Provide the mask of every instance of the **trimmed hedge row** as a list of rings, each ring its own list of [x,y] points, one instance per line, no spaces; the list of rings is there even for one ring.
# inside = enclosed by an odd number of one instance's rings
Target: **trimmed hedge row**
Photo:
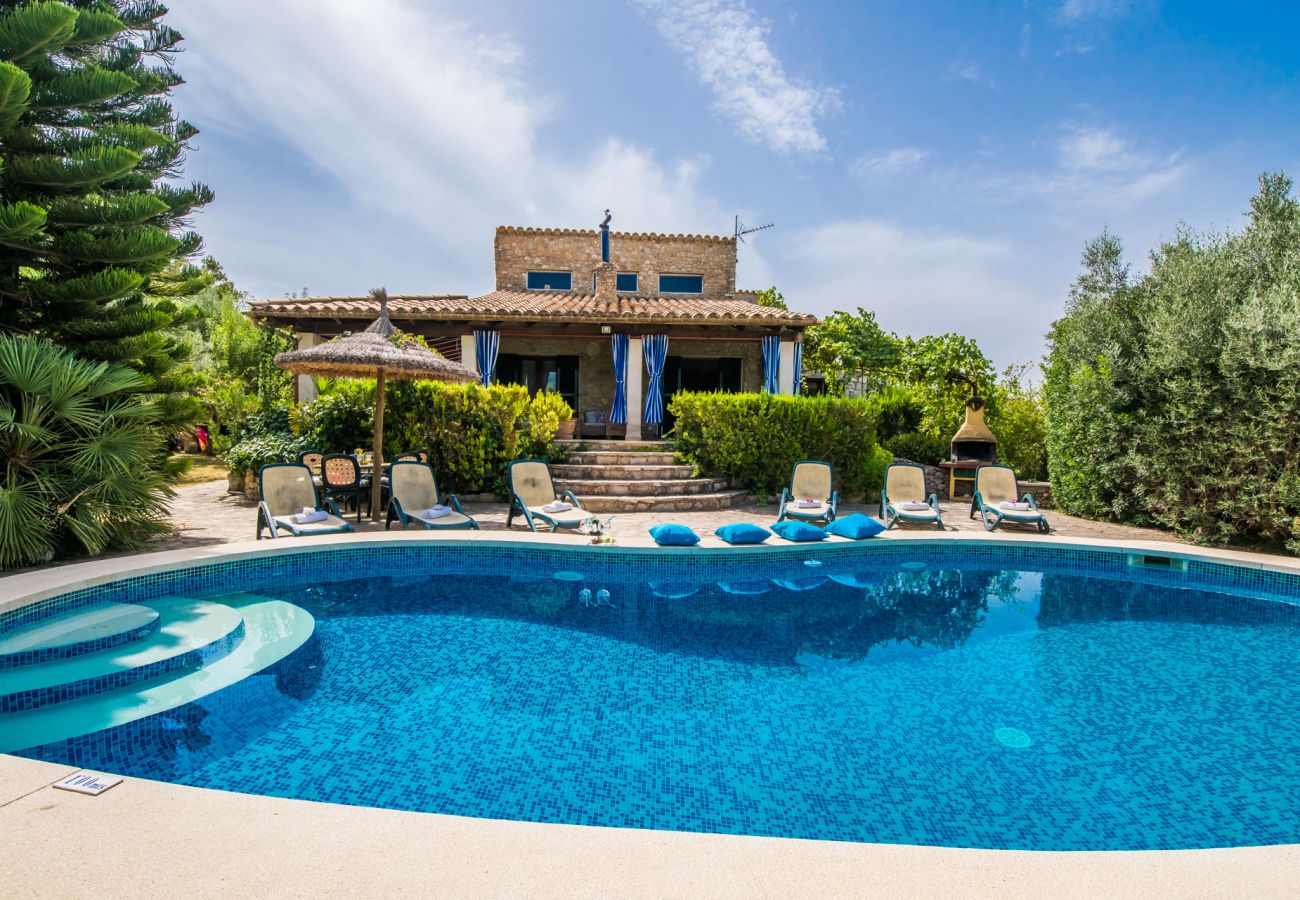
[[[430,382],[399,382],[390,385],[386,395],[384,454],[387,459],[402,451],[429,450],[442,491],[504,493],[506,465],[510,460],[524,456],[552,459],[556,453],[553,443],[560,420],[572,417],[572,410],[558,394],[540,393],[530,398],[526,387],[516,385],[456,386]],[[247,432],[226,455],[231,472],[255,471],[270,462],[289,461],[305,448],[341,453],[373,445],[374,383],[370,381],[340,382],[329,392],[285,415],[269,416],[267,429]]]
[[[675,440],[677,453],[703,476],[731,478],[737,487],[776,497],[787,483],[794,463],[803,459],[825,460],[834,466],[837,490],[846,497],[874,496],[882,488],[885,469],[893,456],[879,446],[876,437],[876,404],[868,399],[678,392],[669,405],[676,422],[671,435]]]

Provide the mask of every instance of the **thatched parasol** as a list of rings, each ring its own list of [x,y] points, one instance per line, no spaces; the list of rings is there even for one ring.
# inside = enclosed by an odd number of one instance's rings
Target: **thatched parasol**
[[[370,291],[371,297],[380,303],[379,317],[364,331],[338,337],[318,346],[279,354],[273,359],[277,366],[297,374],[353,378],[375,378],[377,382],[374,435],[374,465],[372,473],[371,515],[374,520],[379,518],[380,482],[383,463],[382,450],[385,380],[434,380],[453,383],[471,383],[479,381],[476,373],[435,353],[415,339],[398,332],[389,319],[386,291],[381,288]]]

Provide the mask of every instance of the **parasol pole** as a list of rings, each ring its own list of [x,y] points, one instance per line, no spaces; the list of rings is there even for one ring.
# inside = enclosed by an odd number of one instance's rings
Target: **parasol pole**
[[[377,371],[376,399],[372,480],[371,515],[373,521],[378,521],[380,516],[379,506],[381,494],[381,480],[383,472],[383,434],[385,391],[385,369],[381,366]]]

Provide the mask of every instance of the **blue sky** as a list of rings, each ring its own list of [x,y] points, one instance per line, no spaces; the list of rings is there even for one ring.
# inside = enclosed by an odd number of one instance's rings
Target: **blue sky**
[[[1107,228],[1120,236],[1139,270],[1149,249],[1183,223],[1201,232],[1237,228],[1261,170],[1300,172],[1300,12],[1292,3],[1212,3],[1105,0],[796,3],[773,0],[609,0],[578,3],[483,0],[472,4],[400,0],[226,0],[176,4],[169,20],[186,36],[177,109],[202,129],[186,173],[213,186],[219,199],[198,218],[208,247],[242,288],[258,297],[359,293],[381,284],[394,293],[485,292],[492,287],[492,231],[499,224],[593,227],[609,206],[617,229],[728,234],[735,214],[750,223],[776,222],[741,249],[740,287],[779,286],[794,307],[819,314],[864,306],[890,330],[913,335],[953,330],[975,337],[999,365],[1037,359],[1049,324],[1060,314],[1085,241]]]

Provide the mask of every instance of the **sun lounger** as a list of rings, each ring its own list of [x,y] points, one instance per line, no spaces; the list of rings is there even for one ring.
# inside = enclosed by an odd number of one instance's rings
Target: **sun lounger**
[[[353,531],[353,526],[340,517],[338,508],[332,500],[327,500],[322,505],[308,466],[296,463],[275,463],[263,467],[259,474],[259,500],[256,538],[261,540],[264,528],[268,530],[271,538],[277,538],[281,529],[294,536],[340,533]],[[325,513],[323,520],[314,515],[305,517],[316,521],[301,521],[305,511]]]
[[[516,515],[522,515],[532,531],[537,531],[537,524],[539,520],[549,525],[552,532],[562,527],[578,528],[592,518],[592,514],[583,508],[575,495],[570,491],[565,491],[562,497],[558,497],[551,475],[549,465],[541,460],[524,459],[511,461],[508,470],[508,487],[511,503],[506,526],[510,527]],[[570,506],[567,510],[557,507],[566,503]]]
[[[910,463],[892,463],[887,467],[884,488],[881,495],[881,516],[887,529],[899,522],[932,525],[939,530],[944,529],[941,517],[937,494],[926,495],[924,470],[922,466]]]
[[[974,518],[978,512],[986,529],[990,531],[1004,523],[1035,526],[1043,534],[1050,533],[1050,527],[1045,516],[1039,511],[1032,495],[1027,493],[1021,495],[1014,469],[1008,466],[990,465],[977,468],[970,517]]]
[[[835,518],[838,496],[833,487],[832,467],[826,462],[805,460],[796,463],[793,469],[789,487],[783,490],[779,510],[778,522],[788,518],[810,521],[831,521]]]
[[[421,524],[428,529],[478,529],[476,521],[464,513],[458,498],[452,494],[445,498],[446,506],[440,499],[433,471],[429,465],[414,460],[394,461],[391,467],[391,493],[386,516],[386,529],[390,528],[394,521],[398,521],[404,530],[412,521]]]

